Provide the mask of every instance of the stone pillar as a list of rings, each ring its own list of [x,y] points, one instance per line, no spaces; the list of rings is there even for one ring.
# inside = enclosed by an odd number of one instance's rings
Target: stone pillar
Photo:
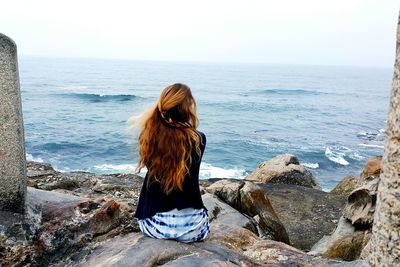
[[[382,168],[378,190],[376,210],[374,216],[374,222],[372,232],[372,237],[370,241],[369,248],[368,259],[371,266],[400,266],[400,16],[397,31],[397,43],[392,90],[391,93],[387,123],[387,134],[382,161]]]
[[[22,111],[17,59],[17,51],[15,43],[8,37],[0,33],[0,211],[8,211],[16,213],[24,213],[26,193],[27,188],[26,183],[26,164],[24,144],[24,135]]]

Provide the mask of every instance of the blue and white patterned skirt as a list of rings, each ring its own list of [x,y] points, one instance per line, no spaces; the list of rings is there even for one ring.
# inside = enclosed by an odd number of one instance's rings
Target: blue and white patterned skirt
[[[167,212],[156,213],[154,216],[144,219],[138,221],[140,229],[143,233],[151,237],[161,239],[173,239],[178,241],[188,243],[203,240],[209,232],[209,225],[207,213],[205,209],[199,209],[188,208],[180,210],[175,209]]]

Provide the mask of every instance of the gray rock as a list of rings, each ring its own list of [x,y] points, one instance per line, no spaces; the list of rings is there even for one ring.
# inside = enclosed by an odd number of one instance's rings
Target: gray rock
[[[289,243],[289,238],[285,229],[275,212],[266,194],[261,189],[261,188],[252,182],[234,179],[222,179],[215,182],[204,189],[206,191],[216,195],[222,200],[240,212],[256,219],[259,235],[265,238],[279,241]]]
[[[5,35],[0,34],[0,128],[0,210],[23,213],[25,208],[26,186],[26,164],[24,142],[24,133],[19,80],[17,58],[17,51],[15,43]]]
[[[299,164],[298,159],[294,155],[288,154],[283,154],[275,157],[267,161],[260,164],[257,169],[247,176],[246,175],[245,180],[267,183],[288,184],[298,185],[317,189],[321,189],[311,172],[303,166]]]
[[[378,191],[379,177],[381,166],[381,157],[373,157],[366,162],[359,178],[356,187],[347,198],[347,202],[343,210],[343,214],[334,232],[330,235],[326,236],[314,245],[310,253],[313,255],[320,255],[324,257],[348,260],[353,260],[366,257],[367,252],[362,251],[370,239],[376,205],[376,200]]]
[[[205,241],[201,242],[186,244],[170,240],[159,240],[146,237],[140,233],[134,233],[123,236],[119,236],[100,245],[94,248],[92,253],[69,262],[71,266],[159,266],[217,266],[331,266],[340,262],[313,257],[286,244],[270,240],[261,239],[246,229],[232,225],[218,224],[214,224],[211,228],[210,234]]]
[[[356,188],[356,186],[358,179],[357,177],[349,175],[349,176],[344,177],[335,187],[335,188],[331,190],[331,193],[346,196],[344,197],[348,197],[352,191]]]
[[[244,215],[227,204],[223,202],[216,196],[212,194],[206,193],[202,196],[204,205],[205,205],[208,211],[209,219],[210,224],[233,224],[247,229],[251,231],[256,234],[258,234],[257,223],[254,219]]]
[[[314,189],[296,185],[274,184],[259,184],[262,190],[266,193],[277,215],[288,233],[292,246],[308,252],[314,244],[324,236],[331,234],[334,230],[339,219],[346,201],[345,197]]]
[[[343,215],[346,219],[350,220],[352,224],[358,228],[365,228],[363,229],[371,228],[373,223],[374,215],[376,204],[377,193],[378,193],[379,176],[373,176],[364,178],[364,184],[355,189],[349,196],[347,204],[343,211]]]

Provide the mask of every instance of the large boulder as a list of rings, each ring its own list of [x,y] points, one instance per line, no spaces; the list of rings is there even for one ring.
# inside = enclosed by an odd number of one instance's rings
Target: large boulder
[[[331,193],[341,195],[347,197],[349,196],[351,192],[355,189],[358,181],[358,178],[354,176],[350,175],[345,177],[344,177],[342,181],[337,184],[331,191]]]
[[[0,232],[0,258],[8,260],[4,266],[24,266],[27,264],[34,266],[47,266],[65,255],[74,251],[78,251],[84,246],[91,242],[95,243],[112,237],[119,234],[134,231],[139,231],[138,225],[133,217],[133,209],[123,202],[118,202],[112,199],[104,197],[96,199],[86,198],[28,187],[27,194],[27,202],[40,207],[40,228],[32,242],[21,244],[12,239],[9,239]]]
[[[289,243],[289,238],[285,228],[280,221],[273,208],[266,194],[262,191],[260,187],[252,182],[234,179],[222,179],[205,188],[206,191],[215,195],[238,211],[252,218],[257,222],[258,234],[265,238],[279,241]]]
[[[222,201],[216,196],[210,193],[206,193],[202,195],[202,200],[208,211],[208,217],[210,225],[217,224],[231,224],[245,228],[251,231],[256,234],[258,234],[257,225],[258,223],[252,218],[241,213],[229,205]]]
[[[339,221],[338,225],[332,235],[325,236],[314,245],[309,253],[311,255],[315,256],[320,255],[327,258],[338,259],[349,261],[357,260],[360,256],[363,248],[369,240],[371,232],[370,231],[356,230],[354,226],[345,218],[341,217]]]
[[[317,183],[313,175],[307,168],[302,165],[300,165],[298,159],[294,155],[290,154],[283,154],[275,157],[267,161],[260,164],[257,169],[247,176],[246,175],[245,180],[252,181],[267,183],[288,184],[298,185],[313,188],[320,189],[320,187]]]
[[[263,192],[265,192],[277,215],[288,233],[292,246],[305,251],[309,251],[313,245],[325,235],[329,235],[334,230],[339,219],[346,201],[345,197],[310,188],[295,185],[271,184],[259,184]]]
[[[379,181],[380,167],[380,161],[381,157],[374,157],[367,161],[358,181],[357,186],[349,195],[340,220],[335,230],[331,235],[327,235],[314,245],[310,253],[313,255],[321,255],[325,257],[346,260],[353,260],[365,257],[368,253],[368,243],[371,236],[371,232],[373,223]]]

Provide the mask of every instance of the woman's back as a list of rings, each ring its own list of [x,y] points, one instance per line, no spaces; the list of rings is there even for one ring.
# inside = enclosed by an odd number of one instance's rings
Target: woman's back
[[[201,198],[201,195],[199,187],[199,171],[206,144],[206,137],[204,133],[197,131],[201,137],[201,155],[199,156],[195,153],[193,153],[193,158],[192,163],[189,169],[189,172],[186,176],[183,182],[183,190],[176,189],[167,195],[164,191],[160,183],[155,181],[148,183],[148,172],[145,177],[145,178],[139,199],[139,201],[135,215],[138,219],[143,219],[147,217],[152,216],[157,212],[163,212],[171,210],[175,208],[179,210],[190,207],[200,209],[205,208]]]
[[[202,202],[199,184],[199,171],[206,144],[206,138],[205,134],[196,130],[198,123],[196,112],[196,103],[191,93],[190,88],[182,84],[173,84],[162,91],[155,107],[145,114],[142,125],[142,130],[139,137],[139,160],[138,171],[146,166],[147,171],[139,199],[138,205],[135,213],[141,230],[145,234],[154,238],[173,239],[184,242],[190,242],[202,240],[207,236],[209,230],[207,210]]]

